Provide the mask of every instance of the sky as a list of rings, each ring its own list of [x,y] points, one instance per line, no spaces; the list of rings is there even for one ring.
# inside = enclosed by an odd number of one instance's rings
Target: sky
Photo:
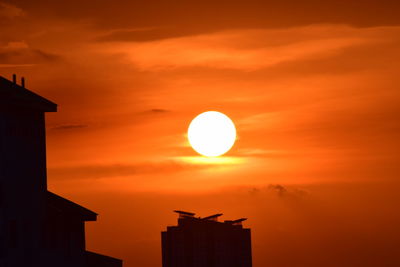
[[[32,1],[0,1],[0,75],[11,79],[13,73],[25,77],[27,88],[59,104],[59,112],[47,114],[47,156],[49,189],[99,213],[98,222],[87,222],[87,249],[124,259],[125,267],[161,267],[161,230],[176,223],[175,209],[192,211],[201,216],[222,212],[225,219],[248,218],[244,225],[252,229],[253,261],[255,267],[338,267],[399,266],[398,245],[400,241],[399,189],[400,143],[400,22],[398,1],[317,1],[313,0],[299,1],[126,1]],[[217,110],[229,116],[237,126],[238,138],[232,150],[222,157],[211,159],[200,156],[189,146],[186,135],[189,124],[196,115],[209,110]]]

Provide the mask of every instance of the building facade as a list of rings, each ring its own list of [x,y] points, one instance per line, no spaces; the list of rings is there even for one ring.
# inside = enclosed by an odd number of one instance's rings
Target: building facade
[[[100,267],[105,266],[119,267],[123,265],[121,260],[103,256],[85,250],[85,221],[96,221],[97,214],[77,204],[48,191],[47,182],[45,126],[45,112],[57,112],[57,105],[46,99],[26,89],[23,80],[21,85],[17,85],[15,75],[12,82],[0,76],[0,267],[55,267]]]
[[[222,214],[217,214],[203,218],[195,217],[194,213],[179,211],[175,211],[179,216],[177,226],[168,226],[166,231],[162,232],[162,267],[252,267],[251,242],[251,234],[250,229],[243,228],[242,223],[245,219],[243,218],[238,220],[219,222],[218,219]]]

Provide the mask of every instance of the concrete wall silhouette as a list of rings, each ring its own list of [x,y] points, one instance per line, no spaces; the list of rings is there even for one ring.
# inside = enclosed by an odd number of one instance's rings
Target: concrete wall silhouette
[[[40,262],[41,255],[40,251],[45,211],[45,196],[47,188],[46,165],[45,124],[44,111],[23,106],[14,95],[7,97],[3,90],[1,95],[0,106],[0,191],[1,219],[0,230],[2,238],[0,238],[2,255],[0,262],[7,262],[7,266],[29,266]],[[2,84],[4,90],[9,89],[10,83]],[[48,110],[54,110],[55,105]],[[12,88],[18,92],[19,88]]]

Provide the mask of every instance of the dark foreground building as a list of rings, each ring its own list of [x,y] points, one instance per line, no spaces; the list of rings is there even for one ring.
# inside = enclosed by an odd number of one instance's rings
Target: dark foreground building
[[[179,211],[175,211],[179,216],[177,226],[171,226],[167,227],[167,231],[162,232],[162,267],[252,267],[251,246],[251,236],[250,229],[242,228],[242,222],[247,219],[244,218],[232,221],[217,222],[217,219],[223,214],[217,214],[203,218],[195,217],[194,213]]]
[[[12,82],[0,76],[0,267],[121,267],[123,261],[84,250],[85,248],[85,221],[96,221],[97,214],[83,207],[57,195],[47,190],[46,164],[45,112],[57,112],[57,105],[38,95],[26,89],[23,80],[21,86],[17,85],[15,75]]]

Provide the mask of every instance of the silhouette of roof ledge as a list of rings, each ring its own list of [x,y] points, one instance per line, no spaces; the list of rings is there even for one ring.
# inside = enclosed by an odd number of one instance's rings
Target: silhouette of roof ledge
[[[202,218],[200,219],[205,220],[218,220],[216,219],[224,214],[218,213],[220,214],[216,214]]]
[[[226,223],[234,225],[241,224],[242,222],[247,220],[247,218],[239,218],[241,219],[233,220],[225,220],[224,223]]]
[[[187,212],[186,211],[174,210],[174,212],[180,214],[178,215],[192,217],[196,214],[195,213]]]
[[[65,213],[69,215],[80,217],[84,221],[96,221],[97,217],[96,213],[77,204],[64,198],[53,193],[49,191],[47,191],[47,204],[51,207],[62,213]]]
[[[112,257],[104,255],[89,251],[85,251],[86,256],[86,260],[88,264],[88,266],[120,266],[122,267],[122,260]]]
[[[57,112],[57,104],[54,103],[42,97],[11,81],[1,76],[0,77],[0,106],[3,108],[19,108],[26,109],[37,110],[45,112]]]

